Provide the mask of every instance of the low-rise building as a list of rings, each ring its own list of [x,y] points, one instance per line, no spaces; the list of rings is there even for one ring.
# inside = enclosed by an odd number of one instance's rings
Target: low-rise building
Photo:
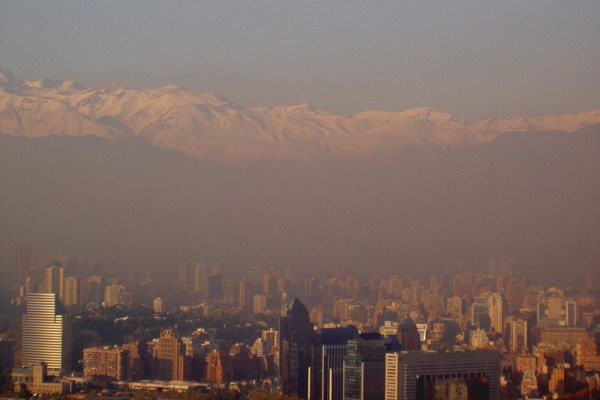
[[[45,362],[40,362],[24,368],[14,368],[11,375],[15,392],[22,392],[26,390],[32,393],[39,394],[66,394],[70,393],[70,386],[68,382],[61,381],[57,378],[49,379],[47,372],[47,366]]]

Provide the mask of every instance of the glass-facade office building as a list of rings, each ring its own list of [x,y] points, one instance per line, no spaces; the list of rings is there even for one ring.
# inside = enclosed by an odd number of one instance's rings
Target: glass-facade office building
[[[379,333],[362,333],[358,339],[349,340],[344,361],[344,400],[384,400],[385,371],[385,358],[386,350],[383,339]]]
[[[359,336],[356,327],[345,327],[343,328],[329,328],[319,329],[316,334],[312,348],[312,359],[309,377],[309,388],[308,392],[309,400],[343,400],[343,382],[344,378],[343,373],[344,359],[348,341]]]

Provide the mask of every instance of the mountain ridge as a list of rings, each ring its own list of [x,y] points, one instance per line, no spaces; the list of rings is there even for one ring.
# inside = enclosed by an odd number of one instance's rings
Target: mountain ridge
[[[88,89],[73,80],[16,80],[10,70],[4,67],[0,71],[0,132],[14,136],[38,137],[51,135],[80,136],[91,135],[111,139],[143,138],[158,147],[173,149],[201,159],[212,159],[227,163],[262,160],[281,161],[307,161],[323,159],[367,159],[393,162],[413,154],[424,156],[470,147],[486,143],[507,132],[561,131],[570,133],[600,122],[600,109],[580,113],[504,119],[466,120],[431,107],[421,107],[398,112],[372,110],[350,115],[341,115],[322,110],[305,101],[296,101],[273,107],[244,107],[218,94],[192,92],[179,86],[169,85],[154,89],[138,89],[122,84],[112,84]]]

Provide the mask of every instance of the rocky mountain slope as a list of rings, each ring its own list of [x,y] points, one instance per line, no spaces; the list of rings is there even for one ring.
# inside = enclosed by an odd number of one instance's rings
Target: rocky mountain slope
[[[432,108],[418,108],[402,112],[368,111],[349,116],[330,113],[305,102],[294,102],[282,106],[245,108],[220,95],[196,93],[174,86],[143,90],[117,84],[94,88],[86,88],[76,82],[46,79],[31,81],[17,81],[8,69],[2,68],[0,72],[0,133],[16,136],[35,137],[63,135],[76,137],[90,135],[111,139],[143,138],[160,148],[174,149],[199,158],[218,160],[230,163],[253,160],[286,161],[306,161],[322,159],[367,159],[394,161],[413,154],[428,155],[489,142],[505,132],[563,131],[571,132],[600,122],[600,110],[568,115],[474,121],[457,118]]]

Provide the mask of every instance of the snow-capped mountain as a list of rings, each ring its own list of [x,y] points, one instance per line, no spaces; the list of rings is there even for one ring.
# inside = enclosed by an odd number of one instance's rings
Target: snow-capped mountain
[[[295,102],[276,107],[258,107],[246,108],[218,95],[192,92],[177,86],[167,86],[156,89],[143,90],[117,84],[88,89],[76,82],[46,79],[34,81],[17,81],[6,67],[0,70],[0,133],[16,136],[37,137],[55,135],[78,136],[93,135],[112,139],[145,138],[157,147],[174,149],[201,158],[218,159],[227,162],[250,160],[305,160],[329,158],[366,158],[393,160],[410,153],[427,154],[485,143],[508,131],[531,131],[554,130],[571,132],[600,122],[600,110],[567,115],[473,121],[458,118],[432,108],[424,107],[401,112],[367,111],[350,116],[333,114],[319,109],[306,102]]]

